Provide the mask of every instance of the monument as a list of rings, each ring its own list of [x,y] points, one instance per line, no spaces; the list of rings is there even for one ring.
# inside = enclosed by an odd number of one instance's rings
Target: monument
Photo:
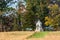
[[[34,31],[38,32],[43,31],[42,27],[42,23],[38,18],[38,21],[36,23],[36,30]]]

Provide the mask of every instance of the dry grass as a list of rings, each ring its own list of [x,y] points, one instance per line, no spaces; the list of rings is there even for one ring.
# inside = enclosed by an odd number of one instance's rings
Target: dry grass
[[[26,32],[20,31],[22,32],[0,32],[0,40],[24,40],[30,35],[34,33],[35,32],[31,32],[25,31]]]
[[[49,32],[49,34],[42,38],[35,38],[25,39],[28,37],[34,33],[35,32],[29,31],[23,31],[17,32],[18,31],[14,32],[0,32],[0,40],[60,40],[60,32]]]

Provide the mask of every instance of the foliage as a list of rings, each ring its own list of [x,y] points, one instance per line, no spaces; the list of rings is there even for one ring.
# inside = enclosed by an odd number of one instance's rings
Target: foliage
[[[1,11],[6,10],[6,8],[9,6],[7,4],[11,2],[13,0],[0,0],[0,9]]]
[[[45,27],[45,26],[52,26],[56,28],[60,26],[60,9],[59,9],[59,5],[57,3],[49,4],[50,3],[50,0],[26,0],[24,2],[26,2],[26,5],[24,5],[24,3],[18,0],[16,0],[19,1],[17,6],[18,6],[18,10],[15,9],[13,8],[7,7],[11,5],[8,5],[10,3],[12,4],[11,2],[14,0],[0,0],[0,15],[4,15],[4,14],[1,13],[5,13],[7,10],[8,12],[11,11],[12,12],[13,10],[15,10],[13,13],[14,13],[14,14],[11,15],[9,15],[9,17],[4,16],[4,17],[0,16],[0,21],[2,21],[2,22],[0,22],[0,23],[2,23],[2,25],[6,26],[10,28],[10,26],[13,27],[11,28],[12,30],[15,31],[15,30],[22,30],[23,29],[26,30],[26,28],[32,28],[34,31],[36,27],[35,26],[36,26],[36,21],[39,19],[41,20],[43,27]],[[26,9],[26,12],[24,12],[22,13],[20,7],[24,7],[24,9]],[[16,12],[17,17],[13,15],[15,15],[15,11],[18,11]],[[7,13],[7,14],[10,14],[10,13]],[[9,24],[10,26],[7,25]],[[11,22],[12,20],[13,22]],[[19,12],[17,13],[17,12]],[[11,19],[13,19],[11,20]],[[11,23],[9,24],[9,23]],[[14,3],[14,2],[13,3]],[[1,17],[2,17],[2,18]],[[6,17],[6,18],[5,18]],[[11,24],[11,25],[10,24]],[[13,29],[12,28],[13,28]]]
[[[47,16],[46,18],[45,16],[45,22],[46,20],[45,25],[48,26],[50,25],[53,26],[53,19],[52,19]]]
[[[46,20],[45,25],[48,26],[52,26],[56,28],[60,26],[58,25],[60,25],[58,20],[60,20],[59,17],[60,17],[59,14],[60,16],[59,12],[59,8],[58,4],[54,3],[56,4],[49,5],[48,7],[50,11],[49,14],[49,16],[45,17],[45,22]]]
[[[17,14],[16,10],[11,10],[7,12],[5,12],[1,15],[0,16],[1,19],[0,20],[3,20],[1,21],[3,26],[2,25],[3,29],[1,30],[7,31],[13,31],[18,30],[18,26],[17,21],[18,23],[17,18]],[[4,30],[4,29],[5,29],[6,30]]]
[[[48,2],[45,0],[46,1],[42,0],[26,0],[26,8],[28,12],[26,14],[27,16],[26,17],[24,16],[26,20],[25,22],[27,22],[23,25],[26,25],[27,28],[29,26],[35,28],[35,20],[36,22],[39,18],[41,20],[44,25],[44,17],[48,15],[48,11],[49,11],[47,7],[48,3],[47,5]]]

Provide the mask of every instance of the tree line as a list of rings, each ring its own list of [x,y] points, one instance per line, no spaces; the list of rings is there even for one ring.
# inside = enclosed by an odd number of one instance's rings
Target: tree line
[[[60,8],[59,5],[56,2],[59,2],[59,1],[51,1],[51,0],[24,0],[26,3],[25,6],[22,1],[18,2],[18,5],[17,6],[18,6],[18,10],[15,9],[14,8],[8,7],[8,5],[7,4],[10,3],[12,0],[8,0],[9,1],[1,0],[1,2],[0,2],[0,24],[1,26],[0,26],[1,31],[22,31],[23,30],[23,31],[26,31],[26,28],[32,28],[32,30],[35,30],[36,29],[36,23],[35,22],[37,21],[37,19],[40,19],[42,23],[42,26],[43,26],[43,30],[45,30],[45,27],[53,27],[53,30],[60,30],[59,28],[60,28],[60,9],[59,9]],[[12,12],[12,14],[8,16],[5,15],[5,12],[6,14],[9,14],[9,12]],[[17,1],[19,1],[17,0]],[[10,10],[12,10],[10,11]],[[25,11],[24,10],[25,10]],[[5,16],[4,15],[5,15]]]

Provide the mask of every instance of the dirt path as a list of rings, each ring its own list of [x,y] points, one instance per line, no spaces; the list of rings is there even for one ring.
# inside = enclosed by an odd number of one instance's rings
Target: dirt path
[[[29,36],[33,34],[35,32],[29,32],[25,31],[27,32],[1,32],[0,35],[0,40],[24,40]]]
[[[43,38],[36,38],[26,39],[29,40],[60,40],[60,32],[51,32]]]

